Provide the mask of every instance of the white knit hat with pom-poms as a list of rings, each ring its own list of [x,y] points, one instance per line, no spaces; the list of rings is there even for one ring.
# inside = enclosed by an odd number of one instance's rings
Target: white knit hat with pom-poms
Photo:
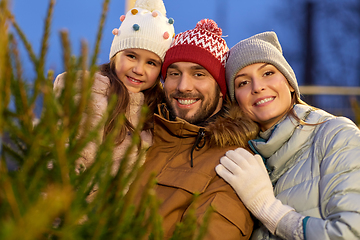
[[[158,55],[163,62],[166,51],[167,51],[170,46],[173,38],[175,34],[173,25],[174,21],[171,17],[169,20],[166,16],[166,10],[162,0],[137,0],[133,9],[129,10],[126,14],[120,17],[121,24],[119,28],[113,30],[114,38],[110,49],[109,60],[120,51],[131,48],[136,48],[148,50]]]

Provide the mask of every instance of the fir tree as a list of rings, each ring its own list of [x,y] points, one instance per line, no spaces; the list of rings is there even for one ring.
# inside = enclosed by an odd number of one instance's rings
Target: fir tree
[[[96,135],[96,129],[79,138],[80,124],[80,113],[85,111],[90,96],[93,77],[98,68],[95,64],[98,55],[102,32],[110,0],[104,0],[100,23],[98,28],[96,44],[88,64],[89,51],[86,42],[82,42],[81,54],[77,57],[72,54],[67,31],[60,32],[63,49],[63,61],[67,75],[64,89],[59,96],[55,96],[51,86],[54,78],[52,71],[45,72],[46,55],[49,45],[51,22],[55,0],[50,0],[45,21],[40,53],[36,54],[8,7],[7,0],[0,0],[0,69],[0,150],[1,154],[0,165],[0,239],[147,239],[163,239],[161,216],[158,213],[159,201],[154,194],[153,188],[156,182],[154,176],[150,177],[140,205],[135,207],[132,203],[137,189],[137,184],[141,175],[140,158],[145,152],[140,153],[137,163],[130,172],[125,171],[128,153],[126,154],[118,172],[115,176],[110,174],[114,134],[109,134],[99,148],[93,165],[80,173],[75,172],[75,164],[80,152]],[[207,217],[202,228],[194,227],[195,217],[190,214],[174,234],[173,239],[201,239],[206,229]],[[18,45],[14,33],[24,46],[36,73],[32,84],[27,84],[24,80]],[[91,74],[81,76],[80,97],[78,101],[73,101],[75,94],[78,93],[79,86],[75,86],[78,70],[87,71]],[[89,202],[87,198],[96,183],[100,189],[93,200]],[[42,102],[41,116],[36,116],[34,110],[40,99]],[[140,137],[135,134],[130,148],[139,144]],[[108,111],[113,107],[116,98],[110,100]],[[121,118],[115,127],[120,127],[125,118]],[[16,163],[16,169],[11,169],[8,165]],[[141,129],[142,120],[136,128]],[[15,33],[9,31],[10,24]]]

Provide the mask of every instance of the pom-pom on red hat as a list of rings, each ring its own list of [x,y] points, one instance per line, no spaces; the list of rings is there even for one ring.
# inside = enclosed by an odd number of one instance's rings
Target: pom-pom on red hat
[[[176,35],[174,40],[166,54],[162,69],[162,75],[165,80],[167,69],[173,62],[191,62],[196,63],[204,67],[214,77],[218,84],[224,97],[225,97],[226,93],[225,70],[225,65],[228,53],[228,48],[226,42],[222,37],[222,29],[217,26],[216,22],[210,19],[204,19],[199,21],[194,29],[183,32]]]

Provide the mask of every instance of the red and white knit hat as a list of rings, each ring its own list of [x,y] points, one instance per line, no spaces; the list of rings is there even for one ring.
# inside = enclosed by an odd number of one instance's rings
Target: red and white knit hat
[[[183,32],[176,35],[174,40],[166,54],[162,69],[162,75],[165,80],[167,69],[173,62],[191,62],[199,64],[205,68],[216,80],[224,97],[226,94],[225,69],[225,65],[229,50],[225,41],[221,36],[222,35],[222,31],[212,19],[204,19],[199,21],[194,29]]]

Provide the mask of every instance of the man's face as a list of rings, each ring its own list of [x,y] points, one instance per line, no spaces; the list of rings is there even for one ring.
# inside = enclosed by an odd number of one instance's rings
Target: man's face
[[[190,62],[175,62],[168,67],[164,87],[166,103],[171,113],[175,116],[183,119],[193,124],[197,124],[207,119],[219,111],[222,106],[222,94],[216,81],[210,73],[205,68],[198,64]]]

